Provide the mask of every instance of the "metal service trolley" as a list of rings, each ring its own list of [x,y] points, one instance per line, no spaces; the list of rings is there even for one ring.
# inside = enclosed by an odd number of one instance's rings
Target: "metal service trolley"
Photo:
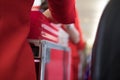
[[[33,39],[29,40],[30,43],[33,51],[34,53],[34,58],[35,58],[34,60],[36,68],[37,78],[37,80],[70,80],[70,63],[71,65],[70,60],[70,49],[68,47],[62,46],[56,43],[46,40],[34,40]]]

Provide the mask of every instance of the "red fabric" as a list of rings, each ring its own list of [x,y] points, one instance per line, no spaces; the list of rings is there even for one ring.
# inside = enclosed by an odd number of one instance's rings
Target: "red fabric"
[[[72,58],[71,69],[71,79],[69,80],[78,80],[78,67],[80,59],[79,57],[77,58]]]
[[[70,39],[69,44],[69,45],[71,49],[72,57],[71,71],[71,80],[78,80],[78,66],[80,61],[80,57],[78,53],[78,50],[83,50],[85,45],[83,38],[82,30],[81,29],[79,24],[79,20],[78,15],[76,10],[75,26],[79,33],[80,37],[80,42],[76,44],[71,41]]]
[[[71,40],[69,43],[69,45],[71,49],[72,56],[71,57],[71,80],[78,80],[78,66],[80,59],[78,52],[77,45],[73,44]]]
[[[30,32],[28,38],[31,39],[37,39],[44,40],[42,39],[47,40],[54,42],[58,42],[58,33],[59,35],[57,26],[52,26],[54,25],[50,24],[50,21],[39,11],[31,11],[30,18]]]
[[[63,50],[51,49],[50,58],[49,62],[47,63],[45,69],[46,67],[45,71],[46,69],[45,74],[45,80],[64,80],[64,68],[63,64],[64,60],[63,62],[64,58],[64,54],[63,56],[64,52]]]
[[[49,8],[52,13],[53,18],[57,21],[61,23],[66,24],[75,22],[75,0],[48,0],[49,4]]]
[[[6,0],[0,0],[0,80],[36,80],[35,69],[33,55],[29,45],[26,39],[29,32],[29,15],[30,9],[32,5],[33,0],[10,0],[12,1]]]

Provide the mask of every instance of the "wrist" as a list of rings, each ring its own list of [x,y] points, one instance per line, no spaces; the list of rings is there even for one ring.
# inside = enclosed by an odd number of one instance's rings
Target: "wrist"
[[[70,30],[74,28],[74,24],[64,24],[64,28],[68,30]]]

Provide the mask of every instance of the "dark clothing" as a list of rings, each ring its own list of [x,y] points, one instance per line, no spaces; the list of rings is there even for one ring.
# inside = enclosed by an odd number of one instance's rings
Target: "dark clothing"
[[[92,80],[120,80],[120,0],[111,0],[108,4],[104,11],[100,21],[96,37],[95,42],[93,47],[92,56]]]

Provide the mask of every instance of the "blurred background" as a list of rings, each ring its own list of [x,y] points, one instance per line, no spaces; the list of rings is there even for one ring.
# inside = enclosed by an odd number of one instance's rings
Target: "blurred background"
[[[97,29],[99,24],[100,18],[102,14],[105,7],[109,1],[110,0],[76,0],[76,6],[78,13],[80,26],[82,30],[84,40],[86,44],[85,46],[85,50],[84,47],[82,50],[78,50],[78,51],[72,53],[73,47],[69,46],[70,50],[71,48],[71,53],[74,54],[76,53],[80,55],[77,55],[77,59],[76,57],[70,59],[72,59],[72,66],[71,70],[74,69],[73,73],[75,76],[73,77],[78,77],[79,80],[88,80],[90,72],[91,66],[91,53],[95,38]],[[61,40],[59,40],[62,45],[65,44],[65,45],[68,44],[68,40],[69,38],[67,37],[71,34],[67,33],[69,34],[65,33],[68,35],[66,38],[66,35],[62,32],[58,34],[62,35],[58,37],[60,37],[59,39]],[[41,13],[42,12],[48,8],[46,2],[41,5],[45,5],[44,6],[40,6],[41,9]],[[35,3],[37,4],[41,0],[37,0],[35,1],[39,1]],[[74,60],[79,60],[76,62],[74,62]],[[78,79],[74,79],[72,80],[76,80]],[[74,72],[75,71],[76,69],[76,72]],[[75,46],[77,46],[76,44]]]
[[[98,26],[99,20],[101,16],[102,12],[104,9],[104,8],[108,2],[110,0],[76,0],[76,5],[79,15],[81,28],[82,28],[84,38],[87,44],[86,46],[87,50],[86,48],[88,54],[91,53],[91,49],[93,45],[95,36],[96,35],[96,31]]]

